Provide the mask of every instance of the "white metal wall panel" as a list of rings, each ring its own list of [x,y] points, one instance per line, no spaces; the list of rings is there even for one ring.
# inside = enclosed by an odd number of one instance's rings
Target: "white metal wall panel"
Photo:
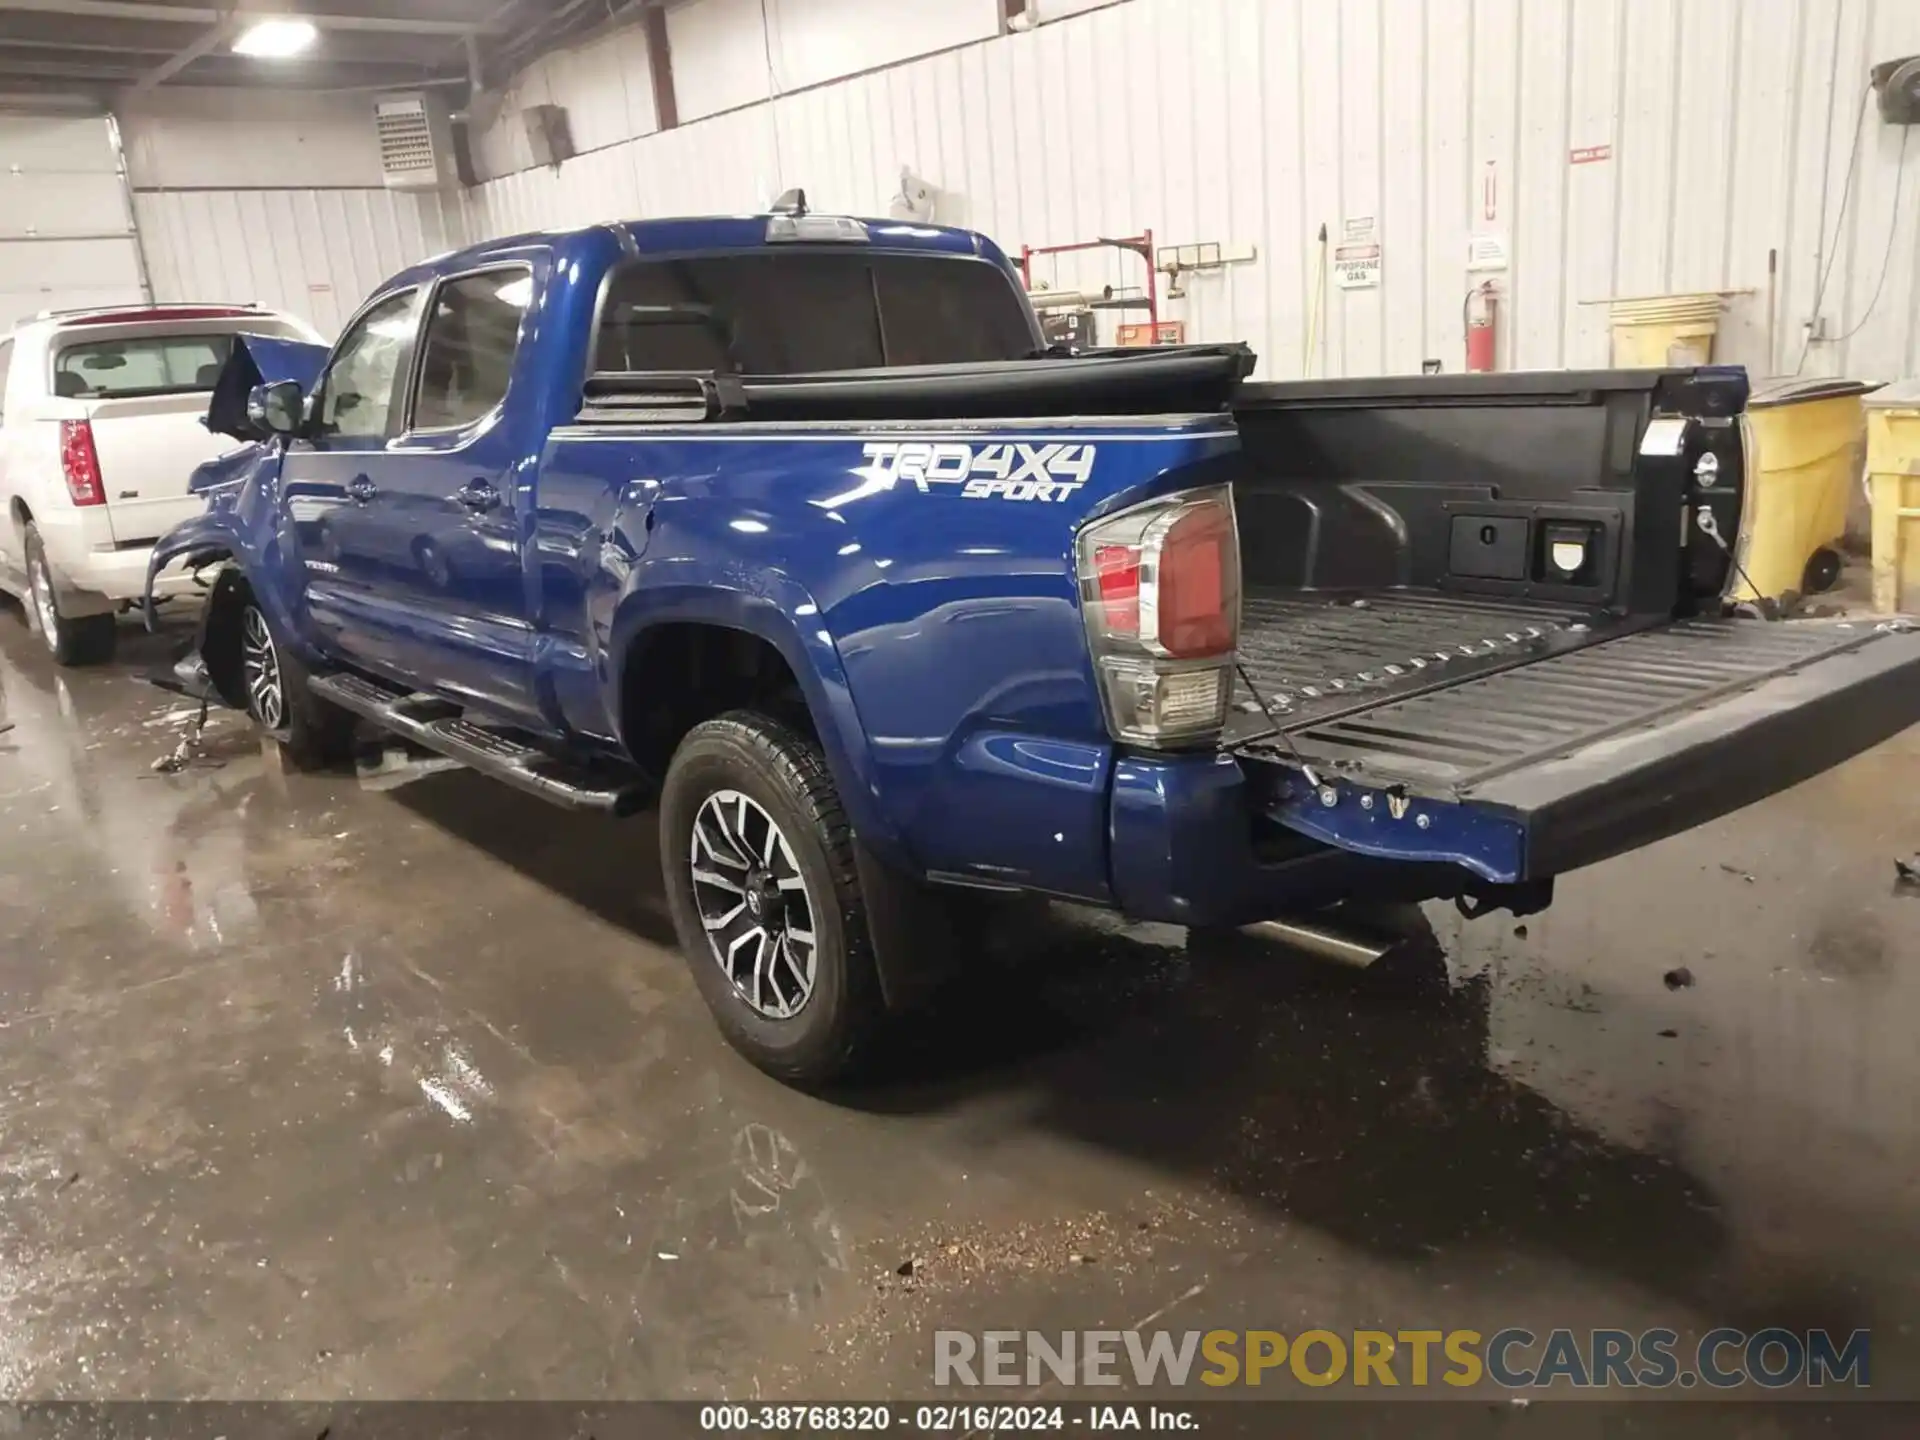
[[[383,184],[372,94],[168,86],[152,90],[123,104],[119,116],[133,185],[138,189],[276,189],[295,179],[310,187],[375,186]]]
[[[1856,201],[1849,217],[1848,248],[1843,252],[1844,286],[1831,310],[1837,324],[1832,367],[1840,371],[1885,364],[1883,357],[1900,356],[1905,374],[1920,373],[1920,172],[1920,138],[1913,127],[1896,128],[1877,123],[1877,114],[1870,110],[1859,163],[1862,176],[1884,177],[1905,166],[1904,186],[1882,183],[1856,184]],[[1883,2],[1869,8],[1862,53],[1867,64],[1920,51],[1920,6]]]
[[[1029,0],[1028,11],[1036,13],[1040,22],[1045,23],[1066,18],[1120,2],[1120,0]]]
[[[1051,23],[632,140],[548,174],[512,174],[481,187],[465,205],[475,235],[602,218],[751,210],[798,183],[818,207],[883,214],[903,163],[944,191],[939,218],[984,229],[1010,250],[1153,229],[1160,243],[1251,243],[1257,261],[1184,279],[1187,296],[1164,307],[1196,339],[1248,338],[1273,376],[1302,374],[1322,223],[1337,246],[1345,220],[1372,217],[1384,250],[1379,287],[1342,291],[1328,278],[1311,367],[1317,373],[1407,372],[1429,357],[1461,366],[1469,237],[1487,231],[1505,239],[1511,267],[1499,275],[1502,364],[1532,367],[1606,364],[1608,298],[1695,289],[1730,290],[1720,357],[1767,373],[1798,364],[1817,289],[1829,339],[1808,346],[1803,369],[1884,378],[1920,371],[1920,139],[1907,142],[1905,186],[1895,206],[1903,134],[1867,114],[1844,218],[1840,205],[1869,63],[1920,51],[1920,5],[1901,0],[1126,0]],[[1037,273],[1066,289],[1139,283],[1139,266],[1123,255],[1050,261]],[[582,68],[552,98],[573,108],[612,82]],[[677,27],[723,17],[730,0],[706,0],[668,12]],[[675,34],[684,116],[702,103]],[[1769,252],[1776,252],[1774,348],[1768,351]]]
[[[104,117],[45,117],[0,114],[0,334],[22,318],[46,309],[138,302],[142,296],[138,254],[108,122]]]
[[[996,35],[999,23],[999,0],[692,0],[668,8],[666,22],[675,75],[675,93],[681,119],[690,121],[768,99],[769,94],[792,92]]]
[[[1630,0],[1573,0],[1568,29],[1565,141],[1569,154],[1561,201],[1566,239],[1562,250],[1565,291],[1559,347],[1555,358],[1539,357],[1541,363],[1577,364],[1601,363],[1609,352],[1607,308],[1595,302],[1620,293],[1615,287],[1622,175],[1624,164],[1616,122],[1625,85],[1625,40]],[[1574,150],[1590,153],[1613,146],[1613,158],[1574,165],[1570,157]]]
[[[1726,200],[1726,248],[1723,272],[1729,284],[1757,286],[1753,294],[1735,298],[1721,322],[1730,355],[1777,357],[1783,348],[1777,332],[1769,348],[1770,312],[1776,329],[1786,313],[1779,281],[1789,269],[1794,252],[1787,248],[1795,205],[1793,147],[1802,59],[1799,49],[1799,14],[1796,5],[1738,6]],[[1769,295],[1770,253],[1775,294]]]
[[[810,86],[996,35],[999,24],[999,0],[768,0],[776,74],[781,91]]]
[[[462,244],[462,219],[456,201],[435,194],[366,189],[341,190],[137,191],[135,208],[146,249],[156,300],[254,302],[302,316],[330,337],[382,280],[406,266]]]
[[[762,24],[761,0],[694,0],[667,8],[665,23],[675,71],[675,95],[682,121],[695,120],[768,98],[770,91],[766,39]]]
[[[635,24],[608,32],[579,47],[543,57],[516,76],[504,102],[487,125],[477,128],[471,142],[476,167],[482,176],[498,176],[526,169],[533,165],[521,112],[526,105],[554,103],[567,107],[571,139],[577,152],[587,154],[632,138],[652,133],[657,127],[650,77],[650,59],[644,31]]]
[[[1568,273],[1566,247],[1567,194],[1574,168],[1569,163],[1568,117],[1571,100],[1571,6],[1560,4],[1521,4],[1516,8],[1518,84],[1513,111],[1521,121],[1512,139],[1513,171],[1506,201],[1511,207],[1510,250],[1514,263],[1509,290],[1506,363],[1515,369],[1555,365],[1563,349]],[[1554,192],[1551,203],[1519,205],[1515,201],[1536,187]],[[1451,359],[1451,347],[1438,353]]]

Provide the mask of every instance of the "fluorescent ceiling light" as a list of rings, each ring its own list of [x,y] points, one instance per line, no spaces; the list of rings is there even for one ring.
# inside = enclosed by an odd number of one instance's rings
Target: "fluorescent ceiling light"
[[[302,53],[313,45],[317,38],[317,29],[310,21],[298,18],[276,17],[258,20],[247,28],[233,44],[233,52],[241,55],[265,58],[286,58]]]

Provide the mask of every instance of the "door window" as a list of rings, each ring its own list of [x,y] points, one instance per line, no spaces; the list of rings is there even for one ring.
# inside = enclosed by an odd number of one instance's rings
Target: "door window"
[[[319,398],[317,434],[329,439],[383,439],[391,433],[416,328],[417,291],[408,290],[389,297],[364,314],[338,344],[323,380]]]
[[[458,428],[484,417],[504,400],[512,371],[522,320],[532,296],[532,273],[524,265],[459,277],[438,288],[425,332],[412,424],[414,430]]]

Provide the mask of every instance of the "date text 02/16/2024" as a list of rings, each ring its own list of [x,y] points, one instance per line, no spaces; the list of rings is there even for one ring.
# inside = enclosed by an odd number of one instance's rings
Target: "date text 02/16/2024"
[[[701,1406],[699,1422],[702,1432],[744,1434],[793,1433],[845,1434],[899,1430],[912,1433],[969,1435],[1012,1432],[1116,1431],[1196,1432],[1201,1424],[1193,1409],[1158,1405],[1111,1404],[1081,1405],[945,1403],[883,1404],[742,1405],[722,1404]]]

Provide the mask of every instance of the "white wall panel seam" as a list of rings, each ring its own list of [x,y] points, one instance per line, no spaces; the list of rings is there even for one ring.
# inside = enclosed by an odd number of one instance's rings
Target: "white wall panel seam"
[[[1744,6],[1734,5],[1734,28],[1731,57],[1726,72],[1726,93],[1722,102],[1728,119],[1725,181],[1721,195],[1723,226],[1718,283],[1721,288],[1732,288],[1735,199],[1738,176],[1733,119],[1739,112],[1739,88],[1742,77],[1747,10]]]
[[[1613,0],[1614,20],[1614,66],[1615,98],[1612,119],[1613,158],[1609,164],[1611,197],[1607,231],[1609,292],[1617,296],[1621,290],[1621,255],[1620,236],[1622,211],[1623,181],[1629,158],[1625,125],[1628,79],[1628,0]],[[1582,296],[1583,301],[1598,301],[1602,296]]]

